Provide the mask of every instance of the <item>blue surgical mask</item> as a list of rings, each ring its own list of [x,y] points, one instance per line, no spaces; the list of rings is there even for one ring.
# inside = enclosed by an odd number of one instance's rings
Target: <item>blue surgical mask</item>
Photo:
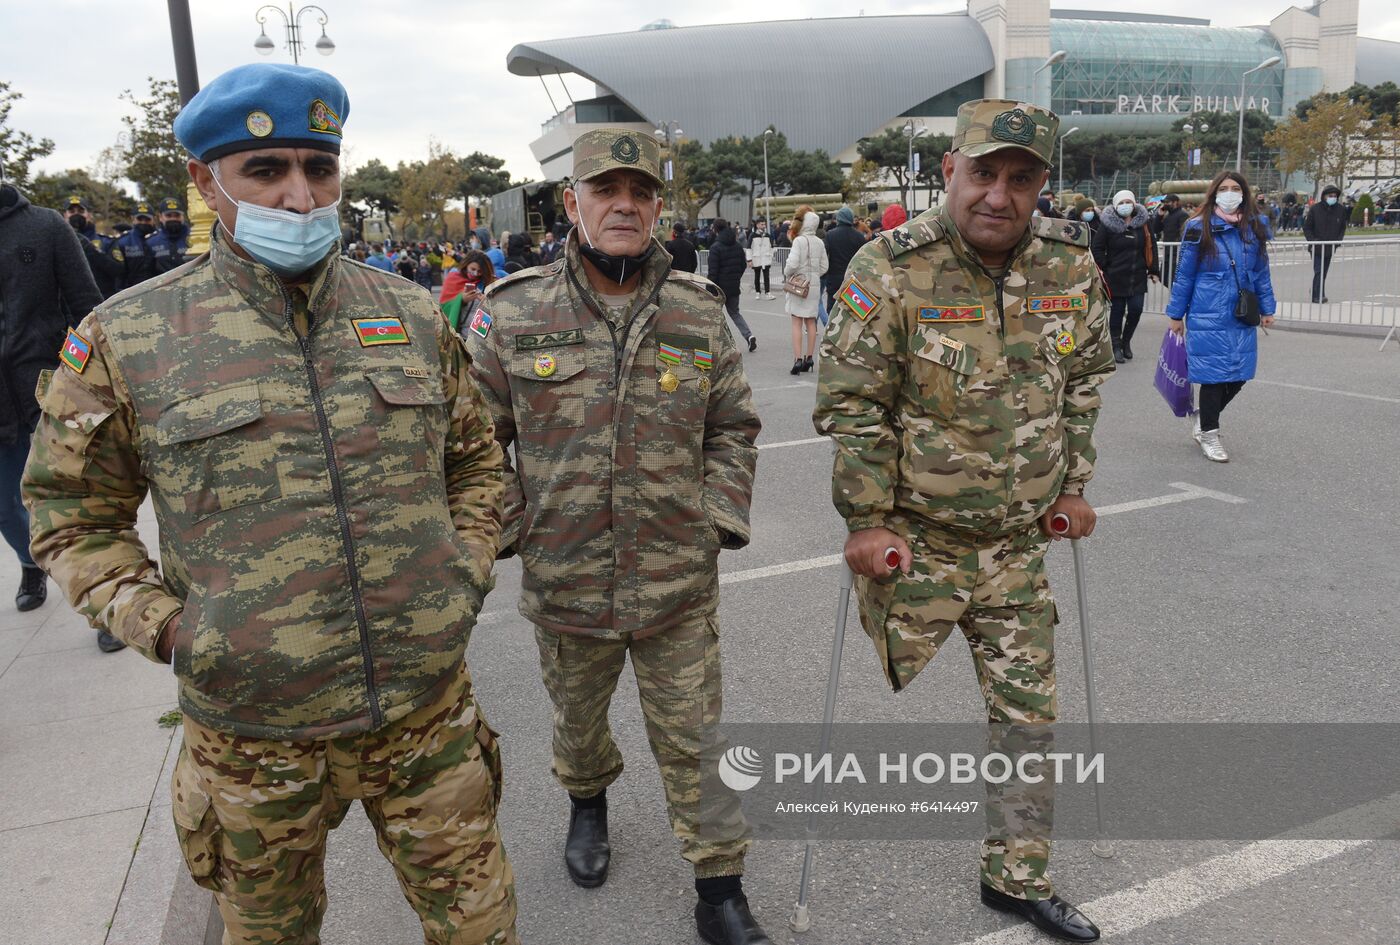
[[[1081,219],[1085,222],[1092,222],[1096,215],[1094,211],[1084,211],[1081,216]]]
[[[1325,198],[1327,205],[1331,206],[1335,206],[1338,202],[1338,198],[1334,196],[1329,196]]]
[[[341,237],[338,213],[339,198],[329,206],[317,208],[304,214],[261,206],[244,201],[233,201],[214,174],[215,183],[226,198],[236,203],[238,212],[233,240],[254,259],[283,277],[295,277],[311,269],[324,258]]]

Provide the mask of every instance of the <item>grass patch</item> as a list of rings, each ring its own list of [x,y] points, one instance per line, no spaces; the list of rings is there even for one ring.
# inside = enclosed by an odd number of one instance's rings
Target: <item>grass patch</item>
[[[165,712],[158,719],[159,728],[172,729],[180,725],[182,718],[182,714],[180,710],[176,709]]]

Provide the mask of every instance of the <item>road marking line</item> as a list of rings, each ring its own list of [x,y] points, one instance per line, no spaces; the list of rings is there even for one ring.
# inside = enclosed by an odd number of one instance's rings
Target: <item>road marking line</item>
[[[787,384],[772,386],[755,388],[751,388],[751,393],[757,393],[778,390],[805,387],[815,387],[815,383],[799,381]]]
[[[1388,403],[1400,404],[1400,398],[1394,398],[1377,395],[1290,383],[1256,379],[1257,383],[1268,385],[1314,392],[1318,392]]]
[[[780,448],[830,442],[828,438],[824,436],[771,443],[759,444],[757,448],[760,450]]]
[[[718,580],[721,585],[744,582],[784,574],[838,565],[842,560],[842,555],[834,554],[821,557],[733,572],[721,573]]]
[[[1231,853],[1222,854],[1080,905],[1081,910],[1099,925],[1104,938],[1126,935],[1153,923],[1181,916],[1220,898],[1264,884],[1286,874],[1370,844],[1377,835],[1390,832],[1400,811],[1400,794],[1393,794],[1340,812],[1274,838],[1257,841]],[[963,945],[1043,945],[1046,937],[1027,923],[978,937]],[[1303,837],[1341,833],[1365,839],[1307,839]]]

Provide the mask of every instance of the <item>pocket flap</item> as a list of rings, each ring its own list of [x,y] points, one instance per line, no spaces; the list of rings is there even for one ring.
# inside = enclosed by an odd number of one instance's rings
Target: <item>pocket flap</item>
[[[534,381],[549,383],[557,383],[570,379],[585,369],[586,361],[583,350],[575,348],[549,351],[531,351],[517,353],[510,361],[509,371],[512,375]]]
[[[203,819],[211,804],[211,799],[201,783],[192,763],[177,763],[172,785],[172,808],[173,818],[178,826],[188,831],[197,831],[201,826]]]
[[[53,371],[45,371],[41,375],[36,386],[36,395],[43,412],[54,418],[66,427],[89,437],[115,412],[116,405],[109,397],[84,383],[73,378],[63,378],[60,383],[55,384]]]
[[[402,367],[392,369],[375,371],[368,374],[369,380],[384,401],[392,405],[422,406],[445,403],[445,398],[438,378],[416,378],[407,376]]]
[[[217,390],[175,403],[166,408],[157,421],[156,440],[159,445],[169,445],[202,439],[255,422],[265,415],[256,383]]]
[[[922,344],[916,353],[920,357],[946,367],[960,374],[971,375],[975,373],[978,359],[978,351],[971,346],[951,338],[933,329],[922,329],[919,334]]]

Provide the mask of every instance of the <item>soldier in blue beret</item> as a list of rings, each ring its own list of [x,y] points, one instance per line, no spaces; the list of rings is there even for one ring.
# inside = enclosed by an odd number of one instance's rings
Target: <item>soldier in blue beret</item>
[[[185,731],[170,793],[178,840],[191,877],[214,893],[229,945],[316,943],[327,902],[323,872],[327,835],[359,799],[431,945],[518,945],[513,877],[496,822],[502,771],[496,737],[477,709],[464,651],[492,576],[501,530],[502,456],[463,342],[420,285],[340,256],[341,135],[350,104],[341,83],[325,72],[298,66],[253,63],[220,75],[191,100],[174,123],[192,178],[217,219],[207,254],[111,298],[71,332],[42,397],[43,411],[24,485],[35,558],[87,618],[151,660],[174,664]],[[163,560],[157,566],[135,534],[135,515],[149,492],[157,515]]]

